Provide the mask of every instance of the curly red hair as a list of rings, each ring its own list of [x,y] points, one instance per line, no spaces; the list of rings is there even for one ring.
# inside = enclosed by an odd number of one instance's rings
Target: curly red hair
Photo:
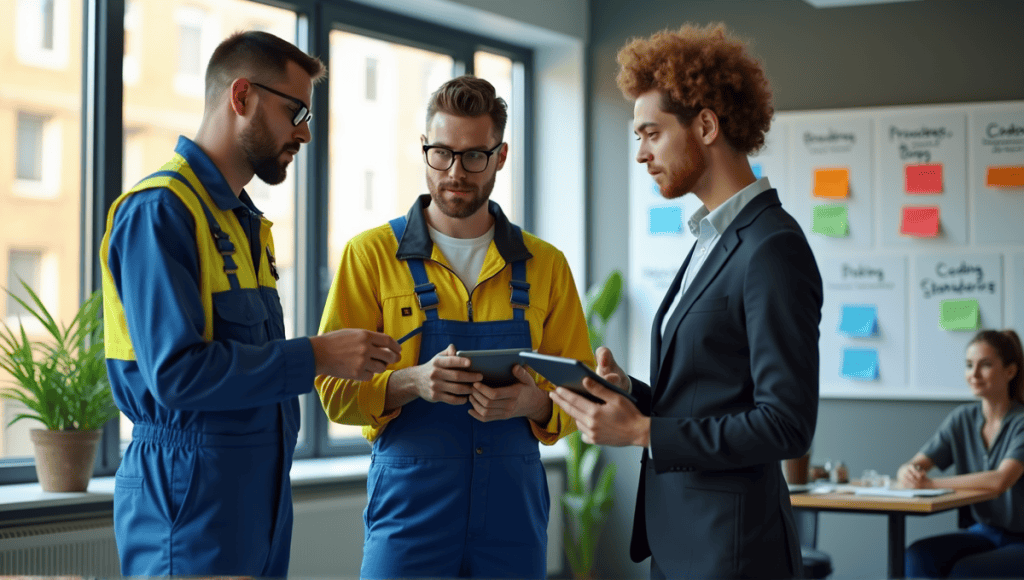
[[[749,154],[761,148],[774,113],[768,81],[759,62],[747,52],[745,43],[727,33],[722,22],[702,27],[686,24],[676,31],[663,30],[646,39],[635,38],[619,51],[617,60],[621,67],[617,79],[618,86],[627,98],[634,99],[652,90],[660,90],[663,96],[662,108],[688,124],[701,109],[708,108],[718,116],[722,131],[728,142],[736,150]]]

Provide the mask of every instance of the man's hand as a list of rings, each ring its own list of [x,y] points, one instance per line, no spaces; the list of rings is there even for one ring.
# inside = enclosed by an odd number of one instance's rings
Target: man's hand
[[[519,382],[515,384],[496,388],[489,387],[477,381],[473,385],[469,400],[472,406],[468,413],[478,420],[484,422],[520,417],[526,417],[540,425],[546,425],[551,418],[552,404],[546,393],[538,388],[532,376],[520,365],[515,365],[513,372]]]
[[[595,352],[597,364],[596,371],[598,375],[615,385],[629,393],[632,393],[632,386],[628,375],[616,362],[611,352],[607,347],[601,346]]]
[[[445,350],[437,354],[429,361],[421,365],[395,371],[389,379],[385,400],[385,410],[389,411],[406,404],[417,398],[421,398],[432,403],[440,402],[452,405],[463,405],[472,391],[472,382],[482,380],[482,375],[477,372],[462,370],[470,366],[471,362],[468,358],[455,356],[456,350],[454,345],[449,345]]]
[[[563,386],[550,393],[550,398],[574,419],[586,443],[614,446],[623,446],[634,445],[646,447],[650,442],[650,418],[645,416],[626,398],[606,388],[590,378],[584,378],[583,384],[591,394],[603,400],[605,404],[595,403]],[[601,347],[597,351],[598,367],[597,372],[603,378],[625,390],[629,390],[632,386],[627,376],[617,364],[607,348]]]
[[[386,334],[360,329],[342,329],[309,338],[312,345],[316,374],[363,381],[370,379],[373,375],[384,371],[388,365],[400,360],[401,348],[395,340]]]

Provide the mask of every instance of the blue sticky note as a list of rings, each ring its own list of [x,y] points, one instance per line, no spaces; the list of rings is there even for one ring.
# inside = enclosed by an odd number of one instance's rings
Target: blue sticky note
[[[839,325],[839,332],[856,337],[871,337],[877,335],[877,307],[874,305],[848,305],[844,304],[842,308],[842,313]]]
[[[651,234],[670,234],[679,233],[682,229],[682,215],[681,208],[677,206],[671,206],[667,207],[658,207],[650,208],[649,213],[649,230]]]
[[[857,380],[877,380],[879,375],[879,366],[878,353],[876,349],[845,348],[843,352],[843,357],[841,375],[846,378]]]
[[[762,170],[763,172],[761,165],[759,164],[752,164],[751,167],[752,170],[756,179],[760,179],[763,175]]]

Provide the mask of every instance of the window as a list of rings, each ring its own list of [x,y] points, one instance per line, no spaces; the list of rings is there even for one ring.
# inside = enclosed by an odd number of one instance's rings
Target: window
[[[179,0],[175,0],[176,6],[173,21],[159,20],[153,30],[142,36],[146,46],[152,47],[156,43],[163,47],[168,39],[172,39],[173,45],[166,50],[158,51],[159,59],[147,64],[147,69],[143,73],[175,69],[174,89],[179,95],[203,99],[205,66],[216,45],[229,34],[242,27],[245,12],[228,12],[224,7],[236,7],[242,4],[255,4],[238,0],[230,0],[226,2],[206,2],[204,7],[185,5]],[[161,13],[160,3],[153,0],[137,0],[144,21],[148,13],[158,18]],[[222,21],[225,17],[234,26],[222,27]],[[287,37],[295,36],[293,31]]]
[[[377,58],[367,57],[366,61],[365,78],[365,99],[368,101],[375,101],[377,98],[377,63],[378,65]]]
[[[21,63],[34,67],[61,69],[69,66],[69,41],[72,6],[70,0],[18,0],[15,9],[15,23],[16,51],[18,59]],[[80,12],[80,6],[75,6],[74,12]]]
[[[80,298],[81,244],[81,131],[82,62],[79,50],[85,2],[64,0],[14,0],[2,3],[8,12],[10,34],[0,35],[0,143],[9,161],[0,166],[0,285],[23,297],[28,297],[17,279],[28,281],[60,323],[70,322],[62,314],[75,311]],[[21,411],[15,403],[0,398],[0,482],[36,477],[33,467],[12,466],[32,454],[27,431],[39,425],[29,420],[7,425]],[[16,323],[25,309],[0,290],[0,320]],[[21,317],[29,334],[42,338],[41,329],[32,318]],[[12,387],[11,378],[0,370],[0,388]],[[73,58],[70,51],[72,35],[77,39]]]
[[[17,114],[15,176],[13,193],[21,197],[43,199],[53,199],[58,197],[61,185],[62,163],[62,125],[60,121],[51,116],[19,111]]]
[[[34,292],[38,293],[41,286],[42,252],[29,250],[10,250],[9,255],[6,282],[6,287],[9,293],[6,297],[6,316],[9,321],[23,315],[27,322],[29,313],[17,299],[20,299],[30,305],[34,304],[24,285],[28,285]]]
[[[139,53],[142,35],[141,18],[137,0],[127,0],[125,4],[124,25],[123,64],[123,77],[125,84],[134,84],[139,81],[141,68],[140,57]]]
[[[367,211],[372,211],[373,207],[374,187],[374,173],[371,169],[364,172],[364,209]]]
[[[289,337],[315,330],[342,247],[352,235],[404,213],[425,187],[420,144],[427,98],[444,80],[473,69],[493,82],[516,115],[521,115],[522,80],[528,73],[529,52],[423,22],[414,22],[359,3],[322,0],[12,0],[12,35],[0,36],[0,71],[0,118],[0,143],[6,144],[10,162],[0,166],[0,220],[0,276],[28,279],[55,316],[76,311],[82,296],[100,284],[94,267],[106,211],[113,199],[168,160],[179,135],[194,136],[203,116],[205,66],[216,44],[236,30],[259,28],[301,44],[325,37],[329,44],[319,54],[330,61],[328,79],[314,91],[314,134],[324,141],[302,149],[285,182],[274,187],[255,180],[245,188],[258,208],[273,222],[281,295]],[[316,396],[303,396],[300,447],[306,457],[368,451],[359,428],[328,424]],[[34,480],[27,420],[6,426],[19,408],[0,398],[0,484]],[[91,101],[84,133],[99,135],[83,139],[82,72],[119,71],[123,102],[117,107],[98,83],[88,82],[84,92]],[[132,423],[121,420],[107,427],[111,441],[101,448],[100,474],[111,475],[119,462],[118,450],[130,442]],[[123,50],[106,51],[110,38],[84,22],[85,8],[118,14],[105,22],[123,25]],[[493,195],[513,218],[521,220],[518,179],[506,169],[500,174]],[[511,159],[524,158],[523,134],[511,120],[505,138],[512,145]],[[19,306],[0,300],[0,319],[19,315]],[[122,141],[112,154],[104,138]],[[0,375],[0,386],[8,386],[8,377]]]
[[[25,113],[18,113],[17,142],[17,163],[16,176],[18,180],[41,181],[43,173],[42,169],[43,151],[43,134],[46,121],[46,117]]]

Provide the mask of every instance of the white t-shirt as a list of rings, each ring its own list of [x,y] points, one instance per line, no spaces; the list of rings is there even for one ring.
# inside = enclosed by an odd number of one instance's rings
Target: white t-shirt
[[[483,236],[467,239],[450,237],[429,226],[428,227],[429,234],[432,240],[439,248],[453,270],[465,285],[468,293],[472,293],[477,283],[488,248],[494,236],[494,229],[493,225]]]

